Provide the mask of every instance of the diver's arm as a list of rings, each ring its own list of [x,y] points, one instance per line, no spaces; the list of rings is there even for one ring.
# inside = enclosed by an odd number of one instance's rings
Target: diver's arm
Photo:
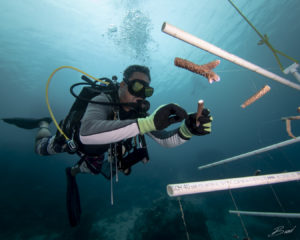
[[[165,147],[170,148],[178,146],[184,143],[189,140],[189,138],[185,138],[180,132],[179,129],[174,129],[176,130],[168,131],[163,130],[161,131],[153,131],[146,134],[149,136],[158,143],[162,146]]]
[[[187,115],[184,109],[175,104],[171,104],[163,105],[158,108],[148,117],[129,120],[114,120],[112,106],[95,104],[96,103],[90,103],[81,121],[80,133],[80,141],[84,144],[96,144],[94,145],[103,144],[107,144],[119,141],[133,137],[137,135],[155,131],[157,129],[165,129],[170,125],[182,121]],[[182,143],[178,131],[169,135],[153,133],[153,138],[159,138],[161,145],[168,147],[176,146]],[[94,97],[93,101],[103,102],[104,101],[109,102],[108,97],[104,94]]]
[[[117,142],[129,138],[133,137],[139,134],[139,129],[137,124],[135,120],[134,121],[120,120],[98,120],[94,122],[90,122],[90,126],[95,131],[88,131],[91,133],[86,134],[84,130],[80,130],[80,141],[84,144],[92,144],[90,145],[97,144],[95,145],[102,144],[107,144]]]
[[[81,125],[79,134],[80,136],[80,141],[84,144],[98,145],[99,144],[107,144],[120,141],[124,139],[130,138],[140,133],[139,128],[137,123],[135,119],[129,120],[114,120],[112,106],[106,105],[102,105],[93,103],[89,103],[86,111],[81,121]],[[94,101],[105,102],[109,102],[108,98],[104,93],[92,99]]]

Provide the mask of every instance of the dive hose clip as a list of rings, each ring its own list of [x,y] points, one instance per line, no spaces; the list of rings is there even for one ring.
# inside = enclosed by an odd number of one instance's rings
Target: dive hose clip
[[[78,150],[78,146],[77,145],[73,140],[72,138],[71,140],[67,140],[67,144],[69,151],[69,152],[74,153]]]

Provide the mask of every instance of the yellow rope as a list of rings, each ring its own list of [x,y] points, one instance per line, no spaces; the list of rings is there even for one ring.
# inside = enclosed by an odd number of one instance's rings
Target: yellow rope
[[[245,240],[246,239],[250,239],[249,236],[249,235],[244,222],[241,215],[239,213],[237,214],[239,218],[243,229],[246,236]],[[229,192],[232,200],[234,204],[236,211],[239,212],[239,210],[236,202],[234,198],[230,188],[229,187]]]
[[[64,136],[66,140],[70,140],[70,139],[62,130],[57,122],[55,118],[52,110],[50,106],[49,100],[48,93],[50,82],[55,73],[60,70],[64,68],[68,68],[79,72],[85,75],[94,80],[105,84],[107,85],[110,83],[105,82],[94,77],[88,74],[77,68],[70,66],[61,66],[53,71],[48,79],[46,86],[46,102],[48,109],[48,110],[53,121],[53,122],[60,133]]]
[[[183,210],[181,202],[179,197],[178,196],[179,208],[180,206],[181,215],[185,229],[186,233],[187,240],[190,240],[189,234],[187,230],[187,227],[185,219]]]
[[[254,30],[260,37],[261,39],[259,43],[258,43],[259,45],[266,44],[270,49],[274,55],[275,58],[279,66],[281,71],[284,71],[284,69],[277,54],[279,54],[298,64],[299,62],[295,59],[276,49],[270,44],[269,40],[267,35],[262,35],[254,26],[246,17],[237,7],[231,0],[228,0],[230,3],[238,12],[244,19]]]

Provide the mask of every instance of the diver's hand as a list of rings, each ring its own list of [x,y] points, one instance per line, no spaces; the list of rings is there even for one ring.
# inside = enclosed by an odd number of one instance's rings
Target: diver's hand
[[[193,113],[188,115],[188,117],[185,121],[181,126],[179,132],[186,138],[191,138],[193,134],[194,135],[198,135],[197,136],[209,134],[211,131],[211,124],[213,119],[211,115],[210,117],[210,112],[208,109],[204,108],[202,112],[202,115],[197,119],[199,124],[197,127],[196,118],[197,113]]]
[[[187,119],[188,116],[185,110],[179,106],[175,104],[166,104],[168,105],[163,105],[158,108],[149,116],[145,118],[138,118],[137,120],[140,131],[141,134],[145,134],[145,133],[157,130],[162,130],[174,123],[180,122],[185,119]]]

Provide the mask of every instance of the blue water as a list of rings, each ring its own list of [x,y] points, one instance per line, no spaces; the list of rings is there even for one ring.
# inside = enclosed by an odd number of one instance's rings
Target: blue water
[[[222,59],[215,71],[221,78],[221,82],[210,84],[203,77],[174,66],[173,62],[175,57],[185,58],[200,65],[219,58],[161,32],[161,25],[166,21],[225,50],[271,71],[296,83],[294,77],[281,72],[269,47],[256,45],[260,38],[226,0],[177,1],[137,0],[110,1],[106,0],[44,0],[10,1],[1,0],[0,5],[0,71],[2,76],[0,83],[0,117],[43,117],[49,115],[45,102],[46,81],[53,70],[63,65],[74,66],[96,77],[117,75],[121,79],[123,70],[130,64],[142,64],[150,67],[155,94],[151,98],[151,111],[162,104],[177,102],[189,112],[195,111],[198,99],[203,99],[214,117],[212,133],[208,136],[196,137],[178,148],[166,149],[147,139],[151,160],[147,165],[137,164],[130,176],[120,176],[119,182],[114,185],[114,206],[110,206],[110,183],[101,176],[82,175],[78,177],[83,213],[80,225],[76,228],[69,227],[65,205],[65,167],[75,164],[78,159],[75,155],[64,154],[48,157],[34,155],[33,146],[36,131],[20,129],[1,121],[0,159],[0,239],[29,239],[36,240],[69,239],[187,239],[177,198],[169,198],[166,192],[166,184],[245,176],[251,176],[258,169],[267,174],[300,170],[298,143],[263,154],[202,171],[197,170],[197,166],[240,154],[289,139],[282,117],[296,115],[300,102],[300,92]],[[243,239],[245,233],[238,217],[228,213],[228,209],[236,209],[228,190],[181,197],[185,220],[190,239]],[[236,4],[262,34],[268,34],[271,44],[277,49],[299,60],[300,54],[299,39],[300,27],[299,20],[300,2],[295,0],[235,0]],[[239,209],[253,211],[300,212],[299,182],[294,182],[261,187],[232,190],[232,194]],[[51,82],[49,92],[50,103],[57,119],[63,119],[74,100],[69,93],[69,86],[80,80],[81,74],[68,69],[57,72]],[[300,221],[295,219],[251,217],[243,216],[243,220],[250,239],[264,239],[280,225],[288,229],[297,226],[293,233],[278,236],[273,239],[300,239]],[[266,84],[272,86],[269,93],[245,109],[239,107],[243,102]],[[292,121],[292,130],[297,137],[300,132],[300,122]],[[281,63],[287,68],[292,62],[280,56]],[[52,124],[51,129],[54,134],[55,129]]]

